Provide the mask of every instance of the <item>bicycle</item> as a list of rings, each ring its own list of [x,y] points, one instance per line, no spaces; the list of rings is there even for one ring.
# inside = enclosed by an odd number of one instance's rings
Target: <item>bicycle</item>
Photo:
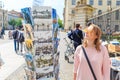
[[[65,52],[65,57],[64,55],[65,60],[69,63],[69,58],[70,56],[74,55],[74,51],[75,51],[72,41],[69,43],[65,37],[64,39],[66,43],[67,47],[67,48]],[[75,56],[73,56],[73,57],[74,57]]]

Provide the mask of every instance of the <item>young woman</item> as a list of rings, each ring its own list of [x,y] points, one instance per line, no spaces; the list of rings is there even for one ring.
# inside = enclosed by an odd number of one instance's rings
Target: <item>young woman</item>
[[[87,62],[86,58],[84,54],[81,46],[83,46],[83,47],[85,50],[90,62],[94,72],[97,79],[98,80],[110,80],[110,61],[109,57],[108,52],[105,46],[101,45],[100,40],[101,35],[101,31],[99,27],[96,25],[92,24],[87,28],[85,38],[83,44],[77,47],[77,48],[74,55],[74,80],[94,80],[94,78]]]

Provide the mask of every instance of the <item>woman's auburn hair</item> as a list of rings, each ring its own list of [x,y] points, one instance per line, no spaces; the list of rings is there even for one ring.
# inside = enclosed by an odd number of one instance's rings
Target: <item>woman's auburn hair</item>
[[[97,51],[101,51],[100,47],[101,43],[100,41],[101,35],[102,34],[101,30],[97,25],[93,24],[90,25],[94,28],[92,30],[96,35],[97,37],[94,41],[95,47]],[[87,47],[87,41],[88,40],[84,39],[83,44],[84,47]]]

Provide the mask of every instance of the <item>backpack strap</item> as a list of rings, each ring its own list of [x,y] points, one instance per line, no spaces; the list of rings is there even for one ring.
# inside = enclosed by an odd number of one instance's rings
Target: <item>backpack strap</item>
[[[75,34],[76,34],[79,39],[80,37],[76,31],[75,30]]]

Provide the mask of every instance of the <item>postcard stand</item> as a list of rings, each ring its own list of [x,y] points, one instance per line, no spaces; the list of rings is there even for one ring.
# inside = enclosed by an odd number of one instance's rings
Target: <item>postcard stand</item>
[[[32,24],[25,24],[23,25],[24,29],[25,39],[25,53],[24,57],[26,61],[27,65],[25,68],[26,76],[27,76],[27,80],[58,80],[59,76],[58,78],[59,72],[59,53],[57,49],[58,49],[59,40],[57,36],[58,34],[58,26],[57,19],[52,19],[52,21],[48,29],[48,24],[47,26],[41,25],[45,27],[38,29],[38,28],[33,30],[32,26],[30,25]],[[36,24],[33,26],[40,25],[36,23]],[[47,10],[46,10],[47,12],[49,11]],[[33,21],[35,19],[34,17]],[[29,12],[28,10],[27,12]],[[30,22],[29,20],[28,22]]]

